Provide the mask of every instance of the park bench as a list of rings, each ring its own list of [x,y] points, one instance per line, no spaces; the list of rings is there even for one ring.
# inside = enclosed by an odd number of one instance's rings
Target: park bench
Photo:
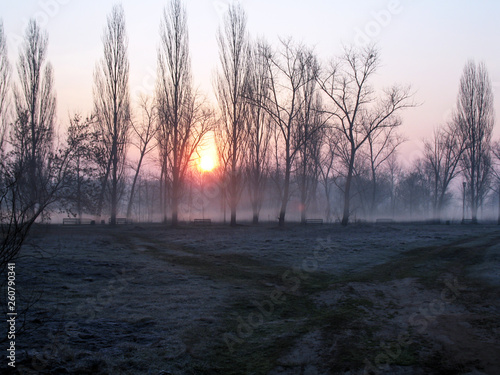
[[[323,224],[323,219],[306,219],[306,222],[304,223],[309,224],[318,225]]]
[[[387,224],[394,223],[394,220],[389,218],[378,218],[377,220],[376,218],[376,223]]]
[[[63,218],[63,225],[78,225],[79,223],[79,219],[75,218]]]
[[[70,218],[63,218],[63,225],[94,225],[95,223],[95,221],[90,219],[86,219]]]
[[[194,219],[193,222],[195,225],[202,226],[206,226],[211,225],[211,219]]]

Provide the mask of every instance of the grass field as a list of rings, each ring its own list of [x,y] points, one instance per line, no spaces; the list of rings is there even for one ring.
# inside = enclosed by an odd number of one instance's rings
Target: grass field
[[[243,226],[232,228],[222,226],[166,228],[158,225],[100,226],[52,226],[36,228],[16,263],[18,298],[20,304],[33,303],[18,325],[17,373],[65,374],[404,374],[500,374],[500,229],[496,226],[466,226],[384,224],[342,226],[330,225],[301,226],[292,224],[282,229],[272,226]]]

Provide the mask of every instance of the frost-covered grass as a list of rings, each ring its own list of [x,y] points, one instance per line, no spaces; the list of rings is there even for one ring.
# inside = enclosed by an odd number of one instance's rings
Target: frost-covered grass
[[[222,226],[166,228],[159,225],[140,225],[112,228],[105,226],[37,228],[17,263],[19,290],[25,296],[32,292],[40,298],[26,316],[26,328],[17,345],[19,366],[42,373],[179,374],[263,374],[340,373],[361,374],[370,372],[413,374],[455,372],[495,373],[500,367],[496,354],[499,350],[500,230],[494,226],[402,225],[302,226],[292,224],[283,229],[272,226],[243,226],[232,228]]]

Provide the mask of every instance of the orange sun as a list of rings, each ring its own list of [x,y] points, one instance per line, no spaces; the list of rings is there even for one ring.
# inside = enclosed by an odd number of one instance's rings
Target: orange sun
[[[196,168],[201,172],[210,172],[216,168],[218,164],[218,157],[217,150],[214,139],[209,134],[201,145],[199,145],[196,151],[197,158],[195,161]]]
[[[200,156],[200,158],[198,162],[198,168],[203,172],[209,172],[213,170],[215,168],[216,164],[215,157],[214,159],[213,155],[207,153]]]

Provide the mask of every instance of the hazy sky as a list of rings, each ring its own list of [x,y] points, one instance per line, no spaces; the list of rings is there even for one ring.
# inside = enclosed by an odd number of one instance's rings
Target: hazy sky
[[[377,88],[381,89],[394,83],[411,84],[416,93],[416,101],[423,103],[419,107],[405,111],[402,132],[411,140],[403,147],[405,159],[412,160],[418,153],[422,138],[430,136],[434,127],[445,122],[455,104],[459,81],[464,64],[470,59],[486,62],[493,84],[497,122],[494,139],[500,138],[500,27],[498,22],[500,14],[500,2],[496,0],[439,0],[363,0],[356,1],[310,0],[306,1],[282,0],[242,0],[242,4],[247,12],[249,30],[252,36],[264,36],[274,45],[279,36],[289,36],[314,47],[320,59],[326,61],[340,53],[343,45],[376,42],[381,51],[382,64],[375,81]],[[0,0],[0,13],[8,38],[9,53],[13,64],[17,58],[19,44],[29,18],[36,18],[49,33],[48,57],[54,67],[58,106],[58,120],[64,127],[68,121],[68,115],[78,111],[85,115],[92,109],[92,80],[94,67],[102,55],[101,38],[107,17],[115,1],[52,0],[22,1]],[[126,0],[121,2],[124,7],[129,38],[130,80],[132,99],[141,91],[152,92],[156,68],[156,53],[159,40],[159,27],[162,11],[167,1],[152,0],[136,1]],[[185,0],[188,13],[191,50],[195,82],[208,96],[212,96],[212,79],[218,60],[215,34],[230,0]]]

